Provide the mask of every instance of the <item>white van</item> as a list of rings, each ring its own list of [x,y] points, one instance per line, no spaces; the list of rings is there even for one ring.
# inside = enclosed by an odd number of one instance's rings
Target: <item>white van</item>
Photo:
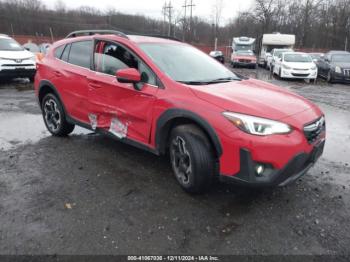
[[[272,34],[264,34],[259,40],[258,45],[257,43],[258,64],[262,66],[266,67],[267,63],[268,57],[271,56],[271,51],[274,49],[293,49],[295,44],[295,35],[287,34],[274,33]]]
[[[24,49],[22,46],[9,36],[0,34],[0,78],[28,78],[33,82],[36,70],[36,58],[34,54]]]

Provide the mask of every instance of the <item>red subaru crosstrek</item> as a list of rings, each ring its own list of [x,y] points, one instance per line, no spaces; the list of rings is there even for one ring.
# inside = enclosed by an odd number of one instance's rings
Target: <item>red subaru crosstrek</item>
[[[284,89],[262,81],[240,77],[206,54],[187,44],[178,41],[160,38],[140,36],[128,36],[120,32],[112,31],[78,31],[70,34],[66,39],[56,42],[45,57],[39,64],[35,80],[35,89],[47,128],[54,136],[65,136],[71,133],[76,125],[110,135],[119,140],[158,155],[169,153],[173,171],[180,185],[188,192],[201,192],[209,188],[215,176],[224,181],[231,181],[246,185],[261,186],[282,186],[288,184],[307,172],[322,154],[325,142],[325,117],[318,107],[309,101]]]

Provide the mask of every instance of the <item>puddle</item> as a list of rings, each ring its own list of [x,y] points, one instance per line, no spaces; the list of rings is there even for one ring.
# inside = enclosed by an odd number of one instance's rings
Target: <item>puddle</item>
[[[13,149],[22,145],[38,142],[40,139],[51,136],[51,135],[47,130],[41,115],[35,114],[30,114],[16,113],[0,113],[0,151],[4,151]],[[73,134],[79,135],[91,133],[91,131],[82,128],[76,127]]]
[[[327,137],[325,149],[323,156],[328,160],[334,162],[339,162],[346,163],[350,164],[350,132],[349,134],[350,126],[350,119],[347,111],[340,110],[331,106],[322,104],[320,106],[322,110],[325,114],[326,118]]]

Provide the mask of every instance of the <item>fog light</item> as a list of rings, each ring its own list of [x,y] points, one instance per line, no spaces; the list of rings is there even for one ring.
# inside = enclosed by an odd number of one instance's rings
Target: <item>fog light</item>
[[[262,176],[262,175],[264,171],[265,170],[264,165],[260,164],[257,164],[255,167],[255,169],[257,176]]]

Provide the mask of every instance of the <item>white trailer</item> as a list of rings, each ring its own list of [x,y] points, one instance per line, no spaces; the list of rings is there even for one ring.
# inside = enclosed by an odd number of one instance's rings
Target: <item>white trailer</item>
[[[274,33],[272,34],[265,34],[260,38],[258,43],[257,44],[257,48],[258,61],[259,65],[264,66],[266,66],[267,61],[267,57],[271,55],[271,51],[276,48],[281,49],[293,49],[295,44],[295,35],[287,34]]]
[[[243,36],[241,37],[234,37],[232,43],[232,51],[234,52],[243,50],[246,51],[254,51],[255,45],[255,38],[252,38]]]

